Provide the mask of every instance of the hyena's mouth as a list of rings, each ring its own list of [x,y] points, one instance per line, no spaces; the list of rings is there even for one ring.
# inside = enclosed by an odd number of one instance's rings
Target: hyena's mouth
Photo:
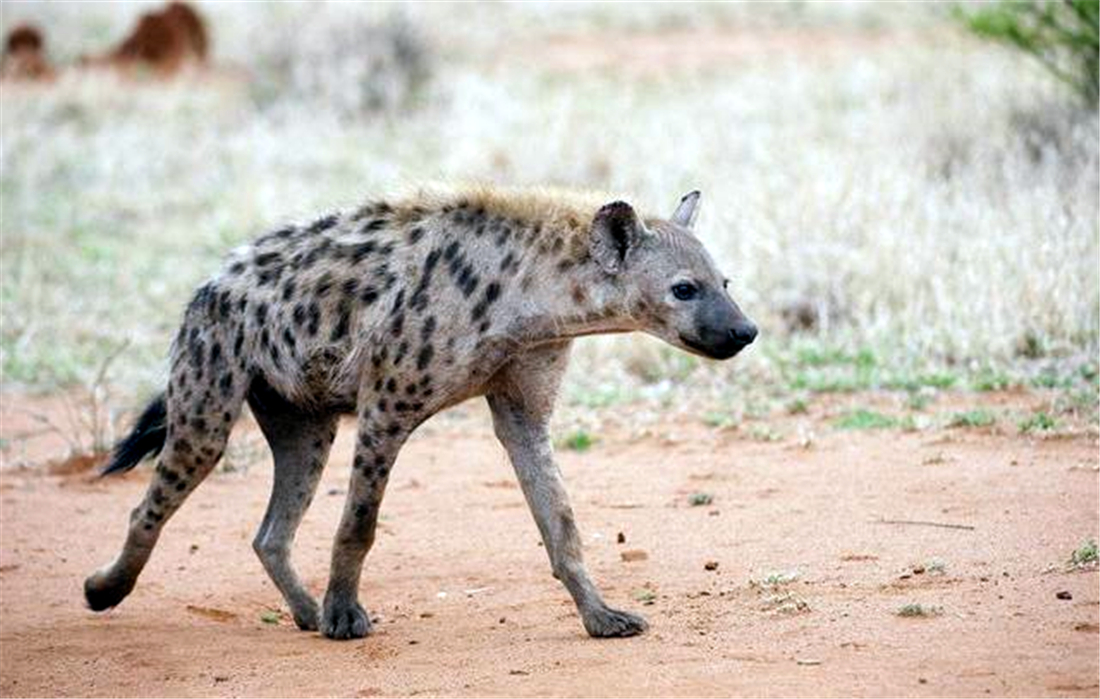
[[[711,359],[722,360],[731,358],[737,354],[751,343],[731,340],[724,342],[719,345],[707,345],[691,339],[682,334],[679,334],[680,341],[692,352]]]

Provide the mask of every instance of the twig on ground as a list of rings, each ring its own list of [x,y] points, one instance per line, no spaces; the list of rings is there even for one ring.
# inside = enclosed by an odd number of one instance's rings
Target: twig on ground
[[[966,530],[970,531],[975,530],[975,526],[962,524],[945,523],[925,520],[914,520],[892,519],[881,518],[873,522],[883,524],[908,525],[927,526],[951,529]]]

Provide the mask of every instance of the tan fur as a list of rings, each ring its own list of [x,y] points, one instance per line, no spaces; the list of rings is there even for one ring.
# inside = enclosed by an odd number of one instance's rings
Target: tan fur
[[[579,536],[552,454],[549,420],[573,338],[596,333],[643,331],[707,356],[727,358],[749,343],[730,340],[744,317],[723,290],[722,276],[696,238],[682,226],[654,219],[644,225],[631,205],[592,193],[545,189],[503,189],[475,186],[421,188],[406,195],[275,231],[234,252],[221,272],[195,292],[173,347],[170,381],[163,397],[165,433],[156,475],[142,504],[133,513],[127,543],[116,562],[87,579],[84,592],[96,610],[116,605],[132,588],[166,520],[218,462],[239,411],[247,401],[273,449],[276,471],[272,499],[253,546],[302,628],[318,629],[331,638],[362,637],[371,624],[357,597],[363,561],[373,541],[379,508],[392,465],[405,439],[427,418],[465,399],[485,395],[492,410],[496,433],[509,453],[545,543],[554,572],[573,597],[586,629],[593,636],[633,635],[646,628],[642,618],[608,607],[584,569]],[[317,605],[289,563],[289,545],[323,469],[339,414],[356,413],[358,434],[347,501],[333,550],[329,584],[323,605]],[[676,290],[688,282],[700,292],[687,298]],[[129,442],[148,442],[136,429]]]

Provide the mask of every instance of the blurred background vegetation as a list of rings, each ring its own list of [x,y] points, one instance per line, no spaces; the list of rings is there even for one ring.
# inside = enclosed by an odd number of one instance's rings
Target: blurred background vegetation
[[[208,63],[173,74],[78,67],[80,56],[103,54],[129,30],[151,3],[4,3],[0,8],[3,30],[28,21],[43,31],[56,76],[47,82],[4,81],[0,103],[0,364],[5,395],[65,391],[95,382],[106,358],[128,343],[105,376],[125,397],[150,392],[163,383],[165,354],[188,296],[231,248],[289,219],[301,219],[412,183],[441,179],[589,187],[621,193],[647,212],[666,215],[688,189],[705,193],[698,231],[732,279],[731,292],[763,329],[759,343],[732,363],[706,363],[640,336],[584,339],[579,344],[566,388],[569,405],[595,409],[629,401],[727,416],[790,409],[822,393],[882,389],[919,401],[927,392],[1035,387],[1066,392],[1068,409],[1096,411],[1099,312],[1096,4],[1087,2],[969,5],[924,3],[648,4],[473,4],[215,3],[195,5],[212,33]]]
[[[1055,77],[1062,81],[1081,96],[1088,106],[1095,108],[1100,95],[1100,4],[1095,0],[1066,0],[1059,2],[1033,1],[1002,2],[978,7],[971,11],[960,10],[959,15],[972,32],[979,36],[1002,42],[1035,58]]]

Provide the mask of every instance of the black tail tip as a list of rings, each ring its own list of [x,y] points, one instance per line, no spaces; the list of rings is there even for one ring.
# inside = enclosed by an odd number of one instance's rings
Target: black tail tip
[[[147,406],[136,422],[130,434],[115,445],[110,462],[100,473],[100,477],[131,470],[149,454],[156,455],[164,445],[167,435],[166,419],[167,415],[165,395],[162,393],[154,398]]]

